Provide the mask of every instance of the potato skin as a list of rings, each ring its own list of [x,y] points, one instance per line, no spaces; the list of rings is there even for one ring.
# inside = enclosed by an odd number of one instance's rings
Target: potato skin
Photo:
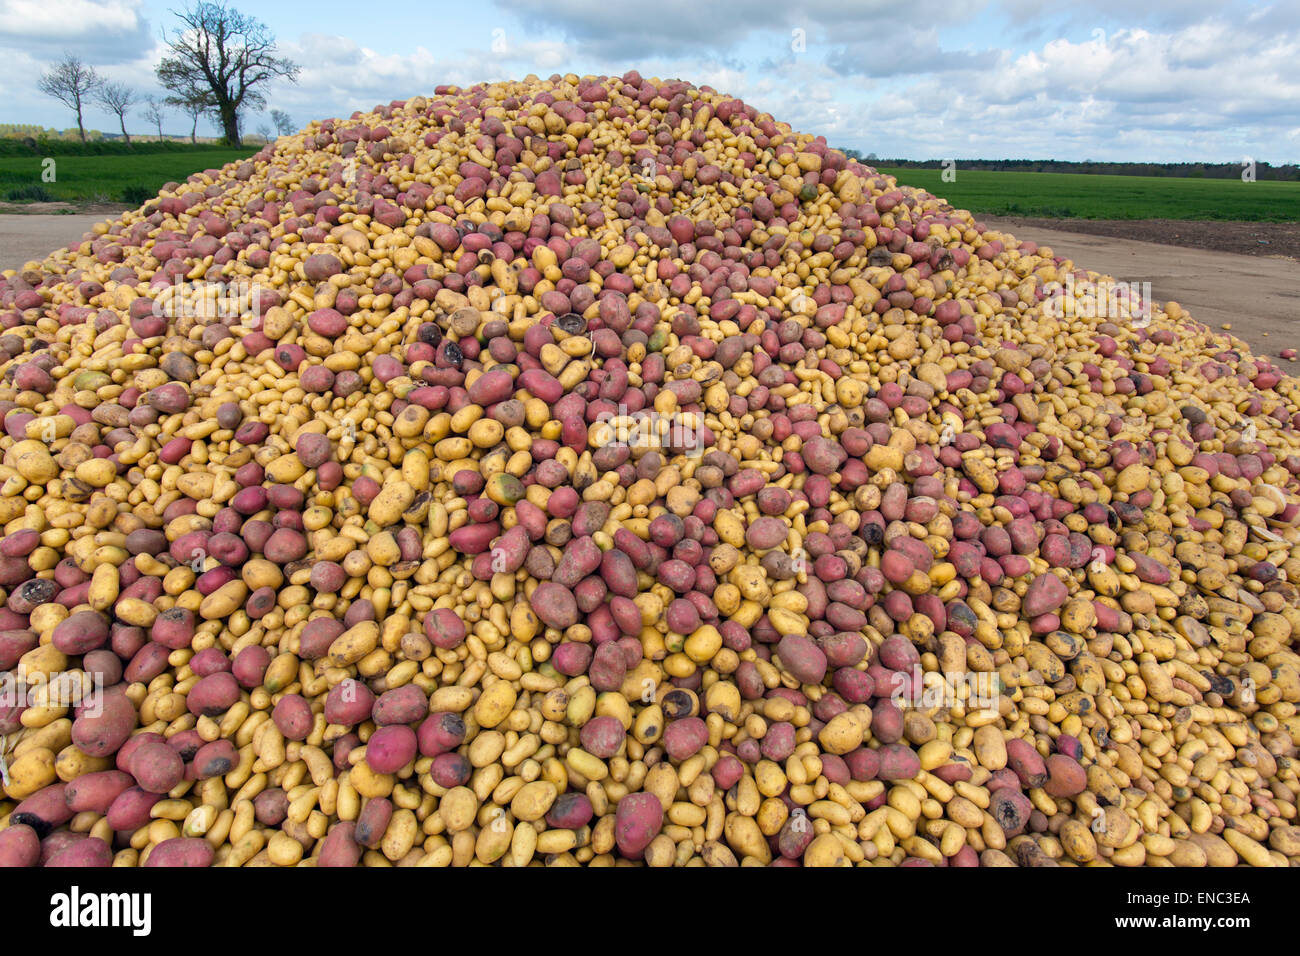
[[[225,775],[239,763],[239,754],[230,740],[220,739],[200,747],[188,765],[188,772],[193,774],[194,779],[201,780]]]
[[[1048,779],[1047,767],[1042,757],[1032,745],[1020,738],[1012,738],[1006,742],[1006,748],[1008,764],[1025,788],[1041,787]]]
[[[314,722],[314,716],[309,702],[299,694],[291,694],[283,697],[276,703],[272,713],[272,720],[286,739],[301,741],[306,739],[311,732]]]
[[[73,812],[68,805],[66,794],[67,784],[57,783],[45,787],[20,802],[11,815],[11,822],[17,824],[27,824],[43,837],[72,818]]]
[[[344,821],[335,825],[329,832],[323,841],[318,861],[319,867],[354,867],[358,865],[362,854],[362,848],[355,840],[356,825],[350,821]]]
[[[372,712],[372,719],[379,725],[409,724],[422,719],[428,712],[428,699],[423,691],[418,686],[411,684],[383,693],[375,703]]]
[[[56,852],[43,864],[47,867],[106,868],[111,866],[113,856],[111,848],[103,840],[93,837],[77,840],[71,845]]]
[[[52,644],[65,654],[74,655],[85,654],[103,646],[109,639],[109,622],[103,614],[95,611],[78,611],[66,618],[55,627],[51,640]]]
[[[600,759],[608,759],[616,755],[622,747],[626,736],[626,730],[617,718],[609,715],[593,717],[581,728],[580,737],[583,749]]]
[[[639,792],[626,795],[618,803],[615,818],[615,839],[620,853],[630,859],[640,859],[646,848],[659,833],[663,825],[664,811],[658,797],[651,793]]]
[[[104,814],[119,795],[134,784],[130,775],[120,770],[109,770],[83,775],[68,783],[65,789],[65,798],[69,809],[74,813],[89,811]]]
[[[196,838],[176,837],[161,842],[152,849],[144,865],[146,867],[176,868],[181,867],[208,867],[212,865],[214,854],[213,848],[204,839]]]
[[[31,867],[36,865],[39,860],[41,851],[40,838],[32,827],[25,824],[12,822],[0,834],[0,868],[21,867]]]
[[[879,749],[879,767],[877,774],[881,780],[907,780],[915,778],[921,769],[919,757],[911,748],[903,744],[890,744]]]
[[[184,779],[185,771],[184,763],[179,753],[168,744],[150,741],[144,744],[134,751],[129,760],[129,771],[143,790],[157,794],[165,794]]]
[[[377,848],[382,840],[393,814],[393,805],[386,797],[368,799],[356,821],[353,837],[358,845],[372,849]]]
[[[135,707],[125,695],[116,689],[104,692],[99,715],[84,713],[74,720],[72,731],[72,742],[88,756],[97,757],[106,757],[118,750],[131,734],[137,725],[138,717]]]
[[[133,786],[120,794],[114,799],[105,816],[110,828],[119,831],[127,831],[134,830],[148,823],[150,819],[150,809],[162,798],[162,794],[150,793],[138,786]]]

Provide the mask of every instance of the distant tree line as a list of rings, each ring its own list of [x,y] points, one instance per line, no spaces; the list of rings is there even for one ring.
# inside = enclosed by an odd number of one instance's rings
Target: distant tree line
[[[982,159],[956,159],[955,163],[958,170],[1010,171],[1079,174],[1097,174],[1177,178],[1240,179],[1243,169],[1243,163],[1158,163],[1037,160],[1025,159],[990,160]],[[848,157],[879,167],[927,169],[943,169],[946,160],[879,159],[873,154],[862,155],[858,150],[841,149]],[[1292,164],[1276,166],[1258,160],[1255,164],[1255,179],[1262,181],[1300,181],[1300,165]]]

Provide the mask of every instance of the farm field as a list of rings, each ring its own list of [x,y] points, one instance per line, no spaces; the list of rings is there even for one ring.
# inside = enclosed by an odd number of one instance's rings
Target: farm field
[[[0,200],[24,198],[18,190],[37,187],[46,191],[48,198],[29,194],[26,198],[47,198],[78,203],[123,202],[136,205],[155,195],[167,181],[182,181],[192,172],[216,167],[251,156],[257,148],[225,149],[202,148],[195,150],[119,155],[55,156],[55,182],[42,182],[42,159],[37,156],[0,156]]]
[[[1300,221],[1300,183],[1271,181],[1248,183],[1236,180],[1046,173],[955,169],[953,182],[943,182],[943,170],[881,167],[879,171],[896,177],[901,183],[923,188],[956,206],[980,214],[1058,219],[1146,220],[1150,219],[1279,222]]]

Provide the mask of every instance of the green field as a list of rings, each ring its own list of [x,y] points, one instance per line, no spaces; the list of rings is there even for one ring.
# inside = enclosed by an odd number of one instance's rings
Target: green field
[[[169,181],[182,182],[189,174],[208,168],[214,168],[252,155],[257,149],[202,149],[138,155],[55,156],[55,182],[44,182],[42,178],[42,159],[38,157],[0,157],[0,200],[8,199],[12,191],[29,187],[39,187],[55,199],[76,202],[125,202],[137,204],[154,195]]]
[[[968,170],[956,167],[954,182],[942,181],[943,170],[880,167],[880,171],[896,177],[900,183],[925,189],[960,208],[983,214],[1050,218],[1223,220],[1280,222],[1300,220],[1300,183],[1270,181],[1249,183],[1233,180]]]

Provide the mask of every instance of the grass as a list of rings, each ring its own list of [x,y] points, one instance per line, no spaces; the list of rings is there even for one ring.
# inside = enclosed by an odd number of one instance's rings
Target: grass
[[[233,149],[201,148],[136,155],[75,156],[55,157],[55,182],[43,182],[43,159],[37,156],[17,157],[0,157],[0,197],[15,192],[34,196],[36,186],[55,200],[73,202],[123,202],[138,205],[155,195],[169,181],[181,182],[192,173],[246,158],[256,152],[255,148]]]
[[[943,170],[881,167],[880,171],[896,177],[900,183],[923,188],[955,205],[979,214],[1051,218],[1209,220],[1279,222],[1300,220],[1300,183],[1203,179],[969,170],[956,169],[954,182],[942,181]]]

